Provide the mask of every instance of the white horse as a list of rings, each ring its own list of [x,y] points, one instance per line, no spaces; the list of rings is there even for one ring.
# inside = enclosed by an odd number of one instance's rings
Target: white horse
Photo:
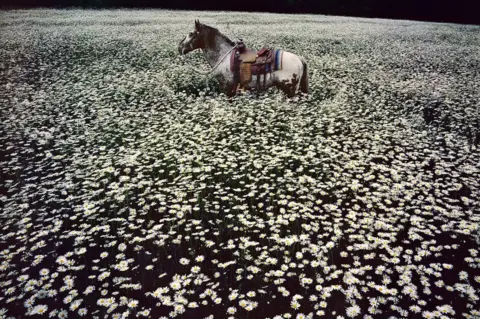
[[[228,96],[235,95],[238,78],[232,70],[231,64],[233,60],[231,56],[237,48],[237,45],[227,37],[214,28],[201,23],[196,19],[194,29],[178,45],[179,54],[183,55],[201,48],[208,63],[212,68],[211,72],[215,75]],[[278,65],[282,66],[278,69],[273,69],[268,71],[259,78],[261,83],[257,83],[257,76],[253,75],[250,82],[246,85],[246,89],[263,87],[265,89],[272,86],[276,86],[286,93],[290,98],[299,92],[304,93],[308,93],[308,80],[307,65],[305,59],[290,52],[282,51],[283,53],[279,57]]]

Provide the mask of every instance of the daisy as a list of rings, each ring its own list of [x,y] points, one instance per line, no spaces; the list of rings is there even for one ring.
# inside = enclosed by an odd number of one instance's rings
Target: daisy
[[[145,317],[149,316],[150,312],[150,309],[145,309],[141,311],[140,310],[137,314],[140,316],[144,316]]]
[[[94,291],[95,290],[95,286],[89,286],[85,289],[84,294],[87,295]]]
[[[198,266],[194,266],[191,268],[191,272],[194,273],[199,273],[200,271],[200,267]]]
[[[248,304],[249,303],[245,300],[243,299],[239,301],[239,306],[242,306],[240,307],[245,308]]]
[[[42,315],[46,313],[48,309],[49,308],[45,305],[37,305],[31,310],[31,314],[35,314]]]
[[[45,268],[44,268],[39,271],[39,272],[41,276],[46,276],[50,273],[49,269]]]
[[[235,289],[234,292],[233,290],[231,294],[230,292],[229,299],[229,300],[233,301],[234,300],[238,297],[238,293]]]
[[[85,316],[88,312],[89,311],[85,308],[82,308],[78,310],[78,314],[81,316]]]
[[[70,295],[67,295],[63,300],[64,303],[66,304],[70,303],[73,299],[74,298]]]
[[[52,310],[49,314],[49,318],[57,317],[58,311],[59,310],[56,309]]]
[[[127,306],[130,308],[136,308],[138,305],[138,301],[134,299],[130,299],[128,302]]]
[[[298,310],[299,309],[301,305],[300,304],[297,300],[293,300],[291,303],[291,308],[295,310]]]
[[[65,265],[67,262],[68,261],[66,257],[64,256],[59,256],[58,258],[57,256],[56,262],[61,265]]]
[[[68,312],[66,310],[62,309],[58,314],[58,318],[63,319],[68,317]]]
[[[83,300],[76,300],[70,304],[70,309],[71,311],[75,311],[80,305],[82,301]]]
[[[15,292],[16,288],[14,287],[10,287],[5,291],[5,295],[9,295]]]
[[[347,316],[352,318],[358,316],[360,314],[361,310],[359,306],[358,305],[354,305],[352,306],[347,308],[346,311]]]
[[[183,265],[188,265],[190,262],[191,261],[185,258],[182,258],[178,261]]]

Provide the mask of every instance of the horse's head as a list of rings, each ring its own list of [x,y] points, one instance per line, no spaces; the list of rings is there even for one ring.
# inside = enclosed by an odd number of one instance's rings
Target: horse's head
[[[197,20],[195,20],[195,26],[193,31],[191,32],[179,43],[178,48],[180,54],[186,54],[197,49],[204,48],[205,44],[205,40],[204,39],[205,35],[206,27]]]

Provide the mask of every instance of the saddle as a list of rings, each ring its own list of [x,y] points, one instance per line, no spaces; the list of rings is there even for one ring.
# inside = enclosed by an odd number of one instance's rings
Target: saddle
[[[236,93],[237,89],[245,89],[252,79],[252,75],[256,75],[256,90],[265,89],[267,74],[277,70],[281,68],[281,55],[282,51],[264,47],[258,51],[247,49],[241,40],[237,44],[237,49],[232,53],[231,60],[231,70],[234,74],[234,85],[232,89]],[[260,79],[263,75],[263,82],[262,86]]]
[[[263,63],[267,61],[262,61],[269,56],[266,54],[271,53],[273,53],[273,51],[264,47],[260,51],[256,52],[253,50],[248,49],[244,49],[243,52],[239,51],[240,52],[239,56],[239,60],[245,63],[256,63],[254,64]],[[272,63],[273,59],[273,58],[270,54],[269,57],[272,58]],[[259,60],[257,63],[257,59]]]

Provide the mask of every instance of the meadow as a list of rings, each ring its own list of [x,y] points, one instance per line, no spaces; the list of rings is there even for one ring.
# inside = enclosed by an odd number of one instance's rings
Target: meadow
[[[144,10],[38,10],[0,11],[0,318],[304,318],[474,318],[480,316],[480,149],[480,26],[310,15]],[[238,96],[231,101],[220,93],[215,80],[193,73],[186,65],[209,70],[200,51],[180,58],[176,44],[193,29],[194,19],[215,27],[233,39],[242,37],[247,46],[257,49],[265,45],[290,51],[307,58],[311,94],[290,99],[272,89],[259,96]]]

